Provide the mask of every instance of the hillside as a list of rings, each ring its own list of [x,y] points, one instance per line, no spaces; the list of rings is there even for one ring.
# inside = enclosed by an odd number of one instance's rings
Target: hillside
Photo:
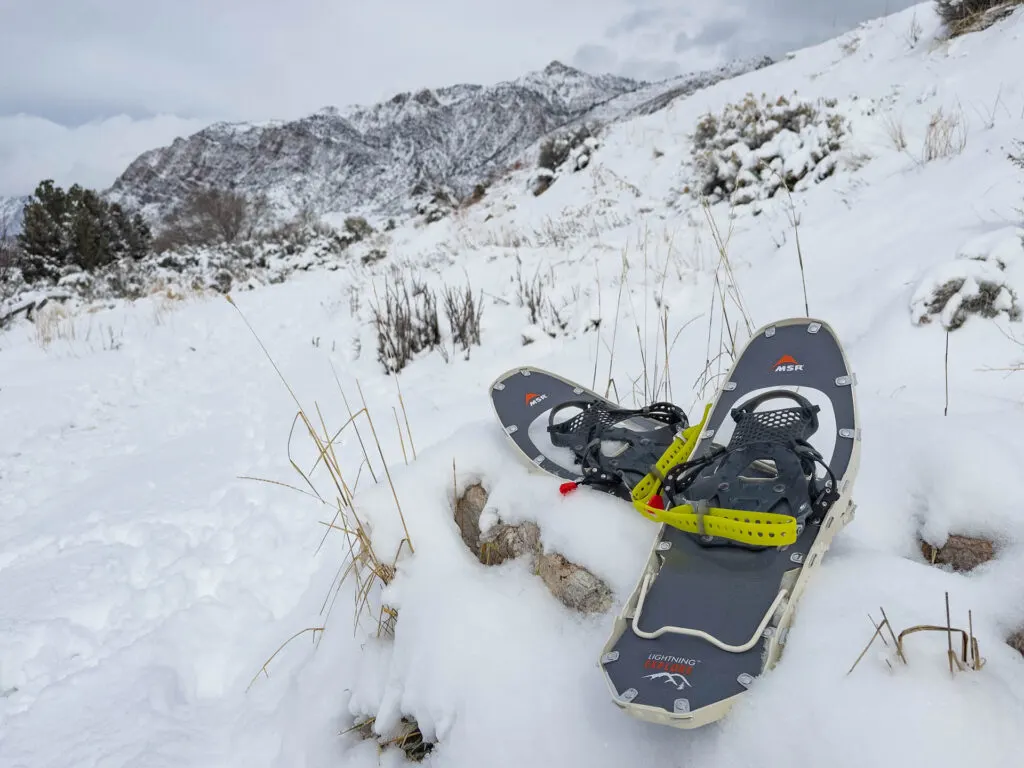
[[[138,157],[114,183],[107,196],[158,215],[197,186],[232,188],[250,195],[265,193],[284,216],[307,207],[321,214],[336,212],[394,214],[407,211],[412,191],[428,196],[440,188],[450,188],[458,198],[468,196],[475,186],[508,167],[522,152],[550,131],[581,121],[609,122],[638,110],[661,108],[667,101],[719,80],[767,64],[770,60],[756,59],[655,83],[644,83],[610,75],[592,76],[556,62],[516,80],[491,86],[465,85],[400,94],[383,103],[365,107],[329,108],[300,120],[265,124],[219,124]]]
[[[416,218],[352,246],[332,260],[313,260],[285,281],[231,294],[163,291],[135,302],[107,302],[79,315],[52,305],[0,335],[0,762],[17,768],[155,766],[396,768],[410,763],[394,739],[416,723],[424,766],[759,766],[1015,768],[1023,748],[1024,656],[1007,642],[1024,626],[1024,511],[1021,293],[1024,289],[1024,174],[1006,158],[1024,136],[1023,8],[984,31],[944,40],[930,2],[871,23],[774,64],[710,85],[650,113],[621,80],[601,86],[632,101],[617,120],[548,175],[531,163],[496,180],[479,201],[429,225]],[[666,397],[697,417],[730,365],[732,348],[766,322],[809,313],[834,327],[855,370],[863,437],[855,519],[840,532],[800,605],[780,666],[759,679],[723,722],[690,733],[641,723],[614,706],[596,663],[620,604],[633,588],[657,530],[624,502],[584,490],[562,497],[557,480],[529,472],[493,419],[486,388],[505,369],[538,365],[617,397],[626,407]],[[611,608],[583,614],[558,601],[529,556],[485,566],[456,521],[455,497],[486,495],[482,532],[534,523],[544,552],[581,567],[608,589]],[[437,291],[441,342],[389,375],[379,359],[374,309],[405,285],[417,303]],[[910,635],[905,666],[878,641],[849,675],[883,610],[896,628],[944,623],[947,592],[954,626],[971,623],[986,665],[950,675],[945,633]],[[244,158],[255,127],[221,145],[222,128],[150,156],[153,200],[167,200],[202,158]],[[465,286],[482,307],[479,344],[457,345],[443,311],[445,289]],[[323,114],[300,125],[352,135],[394,119],[380,111]],[[333,210],[353,204],[339,175],[293,186],[295,198]],[[967,571],[943,565],[952,536],[991,541],[993,558]],[[368,410],[337,436],[326,464],[341,471],[337,488],[296,413],[295,397],[320,432],[333,437],[365,403]],[[361,568],[345,573],[354,540],[340,529],[345,522],[366,532],[386,587]],[[379,202],[399,198],[408,173],[381,186]],[[439,111],[467,96],[458,89],[433,93]],[[513,129],[494,138],[467,132],[450,141],[507,142]],[[572,91],[560,92],[566,116],[582,107]],[[336,517],[338,500],[352,493],[347,521]],[[277,190],[293,189],[283,160]]]

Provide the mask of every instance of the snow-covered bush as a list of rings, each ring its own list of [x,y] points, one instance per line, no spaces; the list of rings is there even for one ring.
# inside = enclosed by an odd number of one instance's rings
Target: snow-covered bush
[[[416,214],[422,217],[425,223],[430,224],[441,220],[449,215],[458,208],[458,201],[455,195],[449,188],[438,188],[431,194],[427,195],[424,184],[420,183],[412,191],[412,207]]]
[[[944,23],[951,36],[983,30],[1010,14],[1023,0],[935,0],[935,10]]]
[[[523,345],[531,344],[544,336],[553,338],[567,334],[570,316],[574,302],[562,296],[557,305],[552,275],[536,271],[532,278],[525,278],[522,271],[522,265],[519,261],[514,279],[516,304],[527,311],[529,325],[523,332]]]
[[[374,232],[373,228],[363,216],[349,216],[344,221],[344,226],[346,233],[352,236],[357,243],[371,236]]]
[[[708,113],[698,121],[692,140],[692,165],[696,177],[689,191],[696,197],[707,197],[713,202],[727,200],[735,206],[773,197],[784,184],[791,191],[828,178],[835,170],[836,155],[846,130],[844,118],[836,111],[836,101],[830,100],[816,102],[792,101],[783,96],[773,99],[748,94],[740,103],[727,105],[720,115]]]
[[[1008,153],[1009,160],[1015,165],[1022,170],[1024,170],[1024,141],[1015,141],[1016,152],[1012,151]]]
[[[531,181],[533,193],[539,195],[546,191],[562,172],[576,172],[588,167],[593,154],[599,148],[599,142],[593,127],[584,124],[549,137],[541,144],[538,159],[538,169]]]
[[[378,301],[373,308],[374,321],[377,337],[378,360],[387,373],[398,373],[419,353],[439,347],[441,343],[441,335],[437,309],[437,296],[434,290],[411,275],[394,270],[385,284],[383,303]]]
[[[971,313],[988,319],[1004,314],[1010,321],[1020,321],[1022,314],[1016,291],[1008,284],[1005,270],[1010,260],[1024,259],[1024,247],[1020,239],[1024,229],[1008,228],[972,241],[962,248],[955,259],[939,266],[924,278],[911,299],[912,321],[917,325],[928,324],[936,316],[947,331],[961,328]]]
[[[471,346],[481,344],[481,321],[483,310],[482,297],[473,293],[472,286],[468,284],[461,290],[446,284],[443,296],[443,303],[452,339],[453,353],[456,346],[463,350],[465,359],[469,359]]]

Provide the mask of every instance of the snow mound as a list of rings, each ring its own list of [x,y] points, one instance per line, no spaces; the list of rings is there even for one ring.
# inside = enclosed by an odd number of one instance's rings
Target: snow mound
[[[919,325],[930,323],[935,316],[946,330],[955,330],[963,326],[971,314],[986,318],[993,318],[1003,315],[1012,321],[1020,321],[1021,313],[1017,291],[1009,284],[1008,265],[1017,265],[1024,261],[1024,230],[1013,227],[969,241],[958,253],[955,259],[932,269],[921,282],[911,299],[911,311],[914,324]]]

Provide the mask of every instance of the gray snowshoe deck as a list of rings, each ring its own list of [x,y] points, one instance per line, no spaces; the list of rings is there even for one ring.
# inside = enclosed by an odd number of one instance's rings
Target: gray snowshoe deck
[[[698,727],[723,717],[737,697],[778,660],[798,599],[837,530],[847,523],[854,513],[851,493],[859,458],[859,432],[852,378],[841,345],[825,322],[794,318],[761,328],[742,352],[719,392],[700,439],[690,457],[696,459],[714,446],[729,445],[730,410],[769,390],[787,389],[798,392],[821,407],[818,429],[809,439],[835,474],[837,498],[822,518],[798,529],[797,541],[787,546],[756,549],[662,525],[640,579],[625,605],[604,648],[600,663],[616,703],[640,719],[685,728]]]

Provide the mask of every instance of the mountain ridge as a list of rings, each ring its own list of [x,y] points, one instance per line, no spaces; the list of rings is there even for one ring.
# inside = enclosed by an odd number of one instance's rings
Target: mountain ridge
[[[259,123],[219,122],[167,146],[146,151],[132,162],[105,193],[108,198],[142,210],[156,221],[195,188],[217,187],[266,196],[278,214],[286,216],[307,208],[317,214],[351,212],[394,215],[406,210],[416,191],[448,189],[461,198],[494,174],[503,171],[541,138],[577,122],[605,123],[662,108],[675,99],[719,81],[774,63],[769,57],[739,60],[715,69],[652,83],[606,74],[594,76],[554,60],[543,69],[488,86],[465,83],[400,93],[373,105],[324,108],[302,118]]]

